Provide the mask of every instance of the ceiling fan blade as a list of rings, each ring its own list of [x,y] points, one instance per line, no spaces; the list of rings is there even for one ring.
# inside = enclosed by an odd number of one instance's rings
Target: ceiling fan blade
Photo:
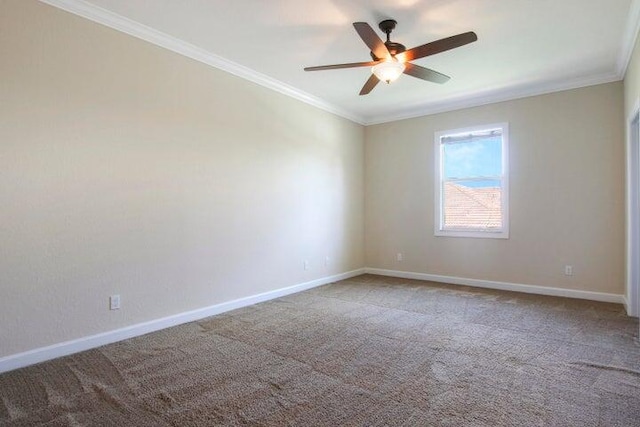
[[[359,94],[360,95],[365,95],[370,93],[379,82],[379,79],[372,73],[371,75],[362,88]]]
[[[405,68],[404,73],[411,76],[424,80],[436,83],[445,83],[451,78],[448,76],[433,70],[417,65],[410,63],[405,63]]]
[[[307,67],[303,69],[306,71],[314,71],[325,70],[338,69],[349,68],[362,67],[373,66],[379,63],[379,61],[370,61],[368,62],[361,62],[353,63],[337,64],[331,65],[319,66]]]
[[[396,56],[400,61],[410,61],[439,53],[465,45],[477,41],[477,36],[473,31],[460,34],[442,39],[419,46],[410,49]]]
[[[356,22],[352,24],[361,38],[374,54],[377,58],[384,59],[390,57],[390,53],[384,43],[367,22]]]

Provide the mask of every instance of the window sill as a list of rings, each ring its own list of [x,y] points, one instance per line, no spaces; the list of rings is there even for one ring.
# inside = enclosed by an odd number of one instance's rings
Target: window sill
[[[437,237],[452,237],[475,238],[504,239],[508,239],[509,235],[508,231],[503,230],[497,231],[470,231],[448,230],[436,230],[434,234]]]

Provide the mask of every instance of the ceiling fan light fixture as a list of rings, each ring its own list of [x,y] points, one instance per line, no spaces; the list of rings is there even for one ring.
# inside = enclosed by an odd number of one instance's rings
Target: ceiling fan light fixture
[[[386,60],[388,61],[381,62],[372,67],[372,72],[380,81],[384,81],[388,83],[394,81],[404,72],[405,68],[405,64],[396,60]]]

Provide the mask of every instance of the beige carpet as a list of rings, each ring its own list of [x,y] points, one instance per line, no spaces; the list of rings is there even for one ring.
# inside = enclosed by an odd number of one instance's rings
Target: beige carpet
[[[619,305],[483,290],[366,275],[258,305],[5,374],[0,376],[0,425],[7,426],[197,426],[230,425],[365,426],[386,425],[429,426],[640,426],[640,347],[637,342],[638,321],[627,317]]]

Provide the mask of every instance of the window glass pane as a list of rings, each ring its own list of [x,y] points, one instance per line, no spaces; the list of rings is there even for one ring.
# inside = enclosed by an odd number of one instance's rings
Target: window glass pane
[[[502,172],[502,137],[500,135],[488,137],[471,139],[466,142],[443,143],[443,152],[444,178],[466,178],[484,176],[501,176]]]
[[[443,197],[444,229],[483,229],[490,230],[502,227],[502,215],[501,206],[502,190],[500,180],[462,180],[443,183]]]

